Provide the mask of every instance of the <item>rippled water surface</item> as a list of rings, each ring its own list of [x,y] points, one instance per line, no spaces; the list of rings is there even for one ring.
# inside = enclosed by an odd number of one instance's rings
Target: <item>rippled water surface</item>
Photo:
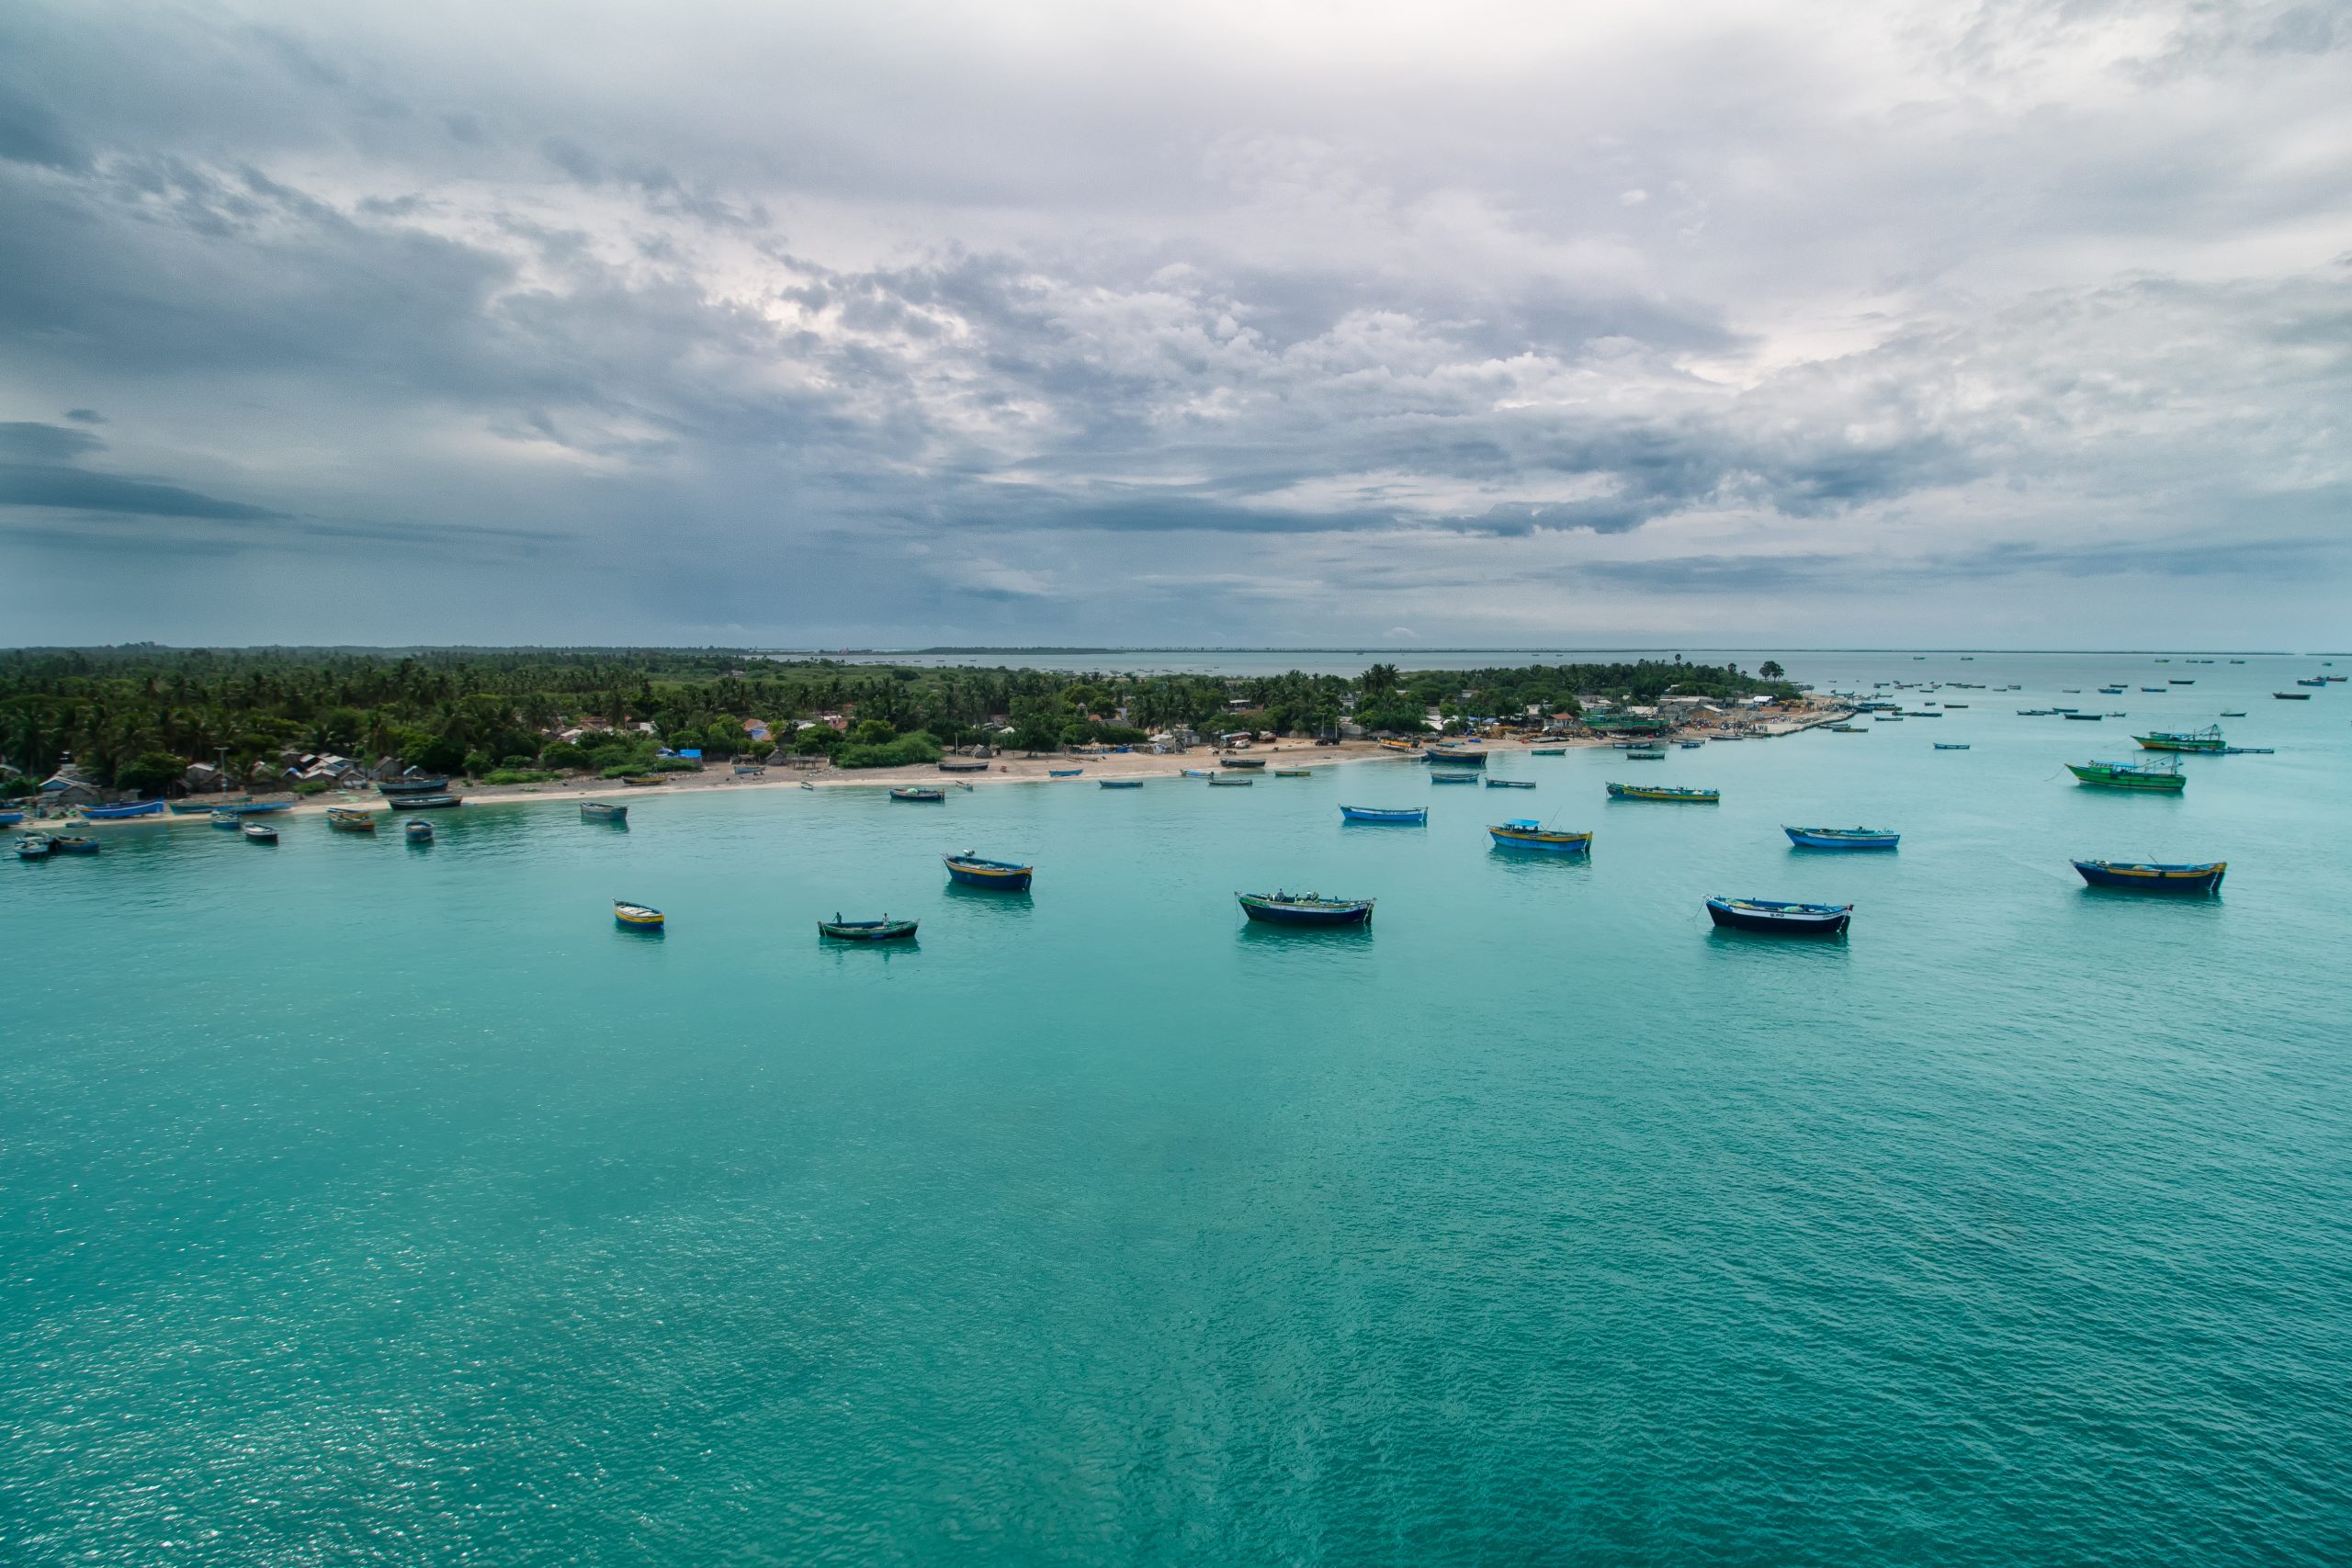
[[[636,799],[627,831],[583,825],[563,807],[468,808],[425,850],[293,822],[274,852],[195,824],[112,829],[97,859],[0,868],[11,997],[0,1053],[0,1557],[10,1563],[1228,1562],[2319,1563],[2352,1560],[2352,1031],[2346,1027],[2352,694],[2270,700],[2316,660],[2186,667],[2118,656],[2001,662],[2026,693],[1937,693],[1972,705],[1947,718],[1624,761],[1599,752],[1504,763],[1537,791],[1432,790],[1413,763],[1363,763],[1243,789],[990,786],[923,808],[863,791]],[[2139,723],[2206,724],[2228,705],[2232,738],[2278,754],[2191,760],[2186,797],[2145,800],[2073,787],[2060,761],[2124,753]],[[1847,942],[1804,945],[1713,933],[1699,901],[1713,891],[1856,902]],[[2073,855],[2229,859],[2223,897],[2170,903],[2084,890]],[[1380,898],[1368,932],[1266,936],[1240,920],[1232,892],[1278,884]],[[1589,865],[1491,852],[1482,824],[1527,814],[1600,833]],[[1996,660],[1824,655],[1804,677],[1995,680]],[[952,891],[936,855],[967,845],[1037,863],[1031,897]],[[887,911],[923,922],[911,948],[822,947],[816,917]],[[1783,822],[1899,827],[1894,856],[1792,852]],[[2015,716],[2127,676],[2132,725]],[[1719,784],[1719,808],[1605,803],[1605,779]],[[1339,803],[1432,806],[1426,830],[1341,827]],[[615,931],[616,895],[669,910],[666,939]]]

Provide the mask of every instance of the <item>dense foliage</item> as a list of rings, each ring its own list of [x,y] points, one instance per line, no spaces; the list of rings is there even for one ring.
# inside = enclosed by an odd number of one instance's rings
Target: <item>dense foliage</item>
[[[1419,732],[1432,709],[1449,720],[1576,710],[1579,697],[1644,702],[1671,690],[1723,697],[1793,689],[1724,668],[1672,661],[1414,671],[1377,663],[1356,680],[1294,671],[1269,676],[1078,674],[1007,667],[930,667],[778,659],[731,649],[454,649],[379,651],[340,649],[172,649],[135,644],[111,648],[0,652],[0,757],[36,780],[68,755],[103,784],[153,793],[170,786],[190,761],[225,761],[241,779],[276,767],[288,751],[397,759],[431,771],[474,775],[582,768],[608,773],[656,766],[656,749],[698,749],[708,758],[784,749],[831,754],[845,767],[931,760],[944,747],[986,741],[1041,751],[1082,743],[1136,743],[1168,727],[1320,733],[1351,716],[1374,731]],[[770,725],[774,741],[751,740],[745,720]]]

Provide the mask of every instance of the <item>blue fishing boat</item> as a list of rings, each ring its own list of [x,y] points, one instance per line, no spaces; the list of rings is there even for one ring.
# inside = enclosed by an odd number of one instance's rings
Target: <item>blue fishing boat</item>
[[[173,802],[168,805],[169,814],[182,816],[202,816],[220,808],[221,803],[204,803]]]
[[[1530,756],[1549,757],[1566,756],[1566,748],[1534,748],[1530,750]]]
[[[1191,778],[1211,778],[1216,775],[1210,770],[1190,769],[1182,769],[1181,776]]]
[[[1345,821],[1388,825],[1426,825],[1428,807],[1391,808],[1363,807],[1342,805],[1340,808]]]
[[[963,853],[944,856],[943,860],[953,883],[964,886],[1007,892],[1022,892],[1030,889],[1034,869],[1031,865],[980,858],[968,850]]]
[[[1332,927],[1367,924],[1372,917],[1375,900],[1329,898],[1311,893],[1293,896],[1278,890],[1274,895],[1236,894],[1250,920],[1286,926]]]
[[[159,817],[165,815],[165,805],[161,799],[129,805],[108,806],[86,806],[79,808],[81,817],[87,821],[102,821]]]
[[[1430,782],[1434,784],[1476,784],[1479,781],[1479,775],[1473,773],[1442,773],[1430,774]]]
[[[2071,863],[2088,886],[2154,893],[2207,894],[2219,890],[2228,863],[2130,863],[2077,860]]]
[[[660,909],[636,903],[616,899],[613,906],[616,922],[626,929],[647,932],[659,932],[665,930],[665,918]]]
[[[403,779],[379,781],[375,786],[379,793],[388,797],[400,795],[431,795],[445,792],[449,781],[447,777],[430,776],[416,776]]]
[[[21,810],[0,810],[0,825],[14,825],[23,822],[25,813]]]
[[[15,852],[19,859],[31,860],[48,858],[53,852],[53,842],[48,836],[37,832],[19,835],[15,843]]]
[[[1083,773],[1083,769],[1074,768],[1072,769],[1048,769],[1048,776],[1057,778],[1080,776]]]
[[[1441,746],[1429,749],[1422,757],[1425,761],[1437,765],[1452,765],[1483,767],[1490,753],[1485,749]]]
[[[1136,789],[1142,787],[1145,780],[1139,779],[1103,779],[1098,781],[1098,787],[1105,789]]]
[[[100,840],[84,835],[52,834],[51,838],[54,852],[68,854],[97,854],[103,847]]]
[[[1854,906],[1816,904],[1714,896],[1704,900],[1711,920],[1717,927],[1779,935],[1835,936],[1847,931]]]
[[[1784,832],[1794,846],[1833,850],[1893,850],[1898,846],[1900,834],[1894,831],[1871,829],[1800,828],[1784,826]]]
[[[404,835],[406,841],[412,844],[429,844],[434,840],[435,831],[430,821],[419,818],[408,820],[404,826]]]
[[[846,920],[837,913],[832,921],[818,921],[818,928],[821,937],[838,941],[868,942],[907,940],[915,937],[918,922],[913,920],[892,921],[887,917],[872,920]]]
[[[1546,829],[1541,822],[1533,819],[1512,819],[1502,824],[1490,826],[1488,831],[1497,848],[1569,855],[1583,855],[1589,852],[1593,835],[1591,831],[1573,832]]]
[[[628,807],[624,804],[598,801],[582,801],[580,805],[580,814],[582,820],[626,823]]]
[[[1484,780],[1486,787],[1496,788],[1532,789],[1536,787],[1535,781],[1498,778],[1490,776]]]
[[[245,817],[266,815],[289,811],[295,803],[290,801],[259,802],[247,800],[229,804],[220,808],[238,817]]]

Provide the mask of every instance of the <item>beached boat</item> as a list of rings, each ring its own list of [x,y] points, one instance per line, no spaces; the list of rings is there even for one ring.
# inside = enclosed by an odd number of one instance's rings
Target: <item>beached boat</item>
[[[207,815],[220,807],[221,803],[171,802],[167,807],[169,814],[182,816],[198,816]]]
[[[410,819],[404,825],[404,836],[406,840],[413,844],[433,842],[435,831],[430,821],[423,819]]]
[[[375,786],[379,794],[388,796],[405,794],[436,794],[446,791],[449,781],[447,777],[417,777],[409,779],[379,781]]]
[[[1250,771],[1264,770],[1267,759],[1261,757],[1238,757],[1229,756],[1217,758],[1218,766],[1222,769]]]
[[[2205,894],[2219,890],[2228,863],[2128,863],[2076,860],[2071,863],[2086,884],[2096,886],[2160,893]]]
[[[1548,829],[1535,819],[1512,819],[1501,824],[1490,826],[1487,829],[1495,846],[1505,849],[1559,854],[1580,855],[1589,852],[1593,835],[1591,831],[1575,832]]]
[[[368,810],[351,807],[336,807],[328,808],[326,815],[331,829],[340,831],[371,833],[376,830],[377,821],[376,814]]]
[[[390,797],[387,802],[392,810],[416,810],[454,808],[462,805],[462,797],[452,795],[404,795]]]
[[[1971,749],[1970,743],[1934,743],[1933,749],[1940,750],[1966,750]]]
[[[1301,778],[1314,776],[1314,769],[1278,769],[1273,771],[1272,776],[1279,778]]]
[[[972,851],[944,856],[943,860],[952,881],[958,885],[1007,892],[1027,891],[1031,886],[1034,869],[1032,865],[980,858]]]
[[[1274,895],[1236,894],[1250,920],[1276,925],[1324,927],[1367,924],[1373,915],[1374,899],[1328,898],[1313,893],[1292,895],[1278,890]]]
[[[891,801],[914,803],[944,803],[946,797],[944,789],[933,786],[893,786],[888,791],[888,796]]]
[[[277,829],[269,824],[258,822],[245,822],[241,827],[242,836],[248,841],[275,845],[278,840],[279,836]]]
[[[165,804],[161,799],[128,805],[109,806],[85,806],[78,808],[80,816],[86,821],[106,821],[160,817],[165,815]]]
[[[1858,827],[1851,829],[1784,827],[1784,832],[1793,844],[1800,847],[1833,850],[1893,850],[1898,847],[1900,833],[1895,831]]]
[[[41,859],[50,856],[53,850],[53,841],[49,836],[38,833],[28,833],[18,836],[15,841],[15,852],[19,859],[28,860]]]
[[[868,942],[909,940],[916,935],[918,922],[914,920],[892,920],[886,917],[871,920],[846,920],[837,914],[833,920],[817,922],[820,936],[838,941]]]
[[[295,803],[290,801],[259,802],[247,800],[234,803],[220,808],[242,818],[287,812],[290,810]]]
[[[1253,785],[1256,781],[1250,777],[1221,774],[1212,774],[1208,781],[1211,787],[1246,787]]]
[[[2139,764],[2095,760],[2085,764],[2065,763],[2065,767],[2085,785],[2124,790],[2177,794],[2185,790],[2186,776],[2179,772],[2177,760],[2168,757],[2163,768],[2152,763]]]
[[[25,814],[23,810],[0,810],[0,826],[14,825],[23,822]]]
[[[1143,787],[1145,781],[1139,778],[1122,778],[1098,780],[1098,787],[1105,789],[1136,789]]]
[[[1681,786],[1627,784],[1608,782],[1605,787],[1610,797],[1682,803],[1718,804],[1721,795],[1719,790]]]
[[[234,829],[242,826],[242,818],[235,810],[227,808],[213,810],[209,818],[209,825],[217,829]]]
[[[1440,773],[1430,774],[1430,782],[1433,784],[1475,784],[1479,782],[1480,774],[1465,773]]]
[[[1414,753],[1420,750],[1419,743],[1412,741],[1400,739],[1381,739],[1375,743],[1380,749],[1399,753]]]
[[[580,814],[582,820],[611,822],[626,822],[628,807],[626,804],[599,801],[582,801],[580,805]]]
[[[1391,808],[1365,807],[1342,805],[1340,808],[1345,821],[1388,825],[1426,825],[1428,807]]]
[[[1853,906],[1815,904],[1713,896],[1704,901],[1713,925],[1747,931],[1786,935],[1833,936],[1845,932],[1849,923]]]
[[[1489,777],[1485,780],[1485,787],[1493,788],[1532,789],[1536,787],[1535,781]]]
[[[1071,769],[1048,769],[1048,776],[1056,778],[1081,776],[1083,769],[1073,768]]]
[[[650,773],[622,776],[619,782],[626,786],[641,788],[663,785],[669,782],[670,776],[667,773]]]
[[[1210,770],[1192,769],[1183,769],[1179,772],[1181,776],[1190,778],[1212,778],[1216,776],[1214,771]]]
[[[616,922],[627,929],[647,931],[658,931],[665,929],[665,917],[660,909],[633,902],[615,899],[613,906]]]
[[[988,773],[992,764],[985,759],[944,759],[936,764],[939,772],[950,773]]]
[[[2200,730],[2181,732],[2157,731],[2133,737],[2143,749],[2159,751],[2199,753],[2220,753],[2227,750],[2222,730],[2217,726]]]

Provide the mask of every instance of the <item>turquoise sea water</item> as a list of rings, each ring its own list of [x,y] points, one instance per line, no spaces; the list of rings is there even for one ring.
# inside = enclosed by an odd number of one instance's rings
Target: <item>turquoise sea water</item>
[[[2316,660],[2168,668],[2120,657],[2008,664],[2027,693],[1944,692],[1965,714],[1628,762],[1598,751],[1501,763],[1537,791],[1431,789],[1420,766],[1380,761],[1214,793],[1196,782],[986,787],[928,808],[855,790],[636,799],[626,832],[539,806],[444,813],[430,850],[291,823],[276,851],[196,825],[112,829],[97,859],[0,867],[0,940],[12,978],[0,1079],[0,1563],[800,1563],[818,1562],[2326,1563],[2352,1560],[2352,1032],[2346,1023],[2352,694],[2270,700]],[[2277,755],[2192,760],[2179,801],[2080,790],[2058,764],[2132,750],[2126,726],[2014,716],[2126,675],[2133,720],[2213,723]],[[1699,903],[1713,891],[1856,902],[1850,939],[1813,944],[1713,933]],[[2071,854],[2229,859],[2222,897],[2174,903],[2084,890]],[[1280,885],[1380,898],[1370,931],[1267,935],[1244,925],[1231,894]],[[1589,865],[1490,852],[1482,825],[1528,814],[1600,833]],[[1039,865],[1026,899],[949,889],[936,856],[968,845]],[[1781,823],[1890,824],[1906,834],[1894,856],[1792,852]],[[1995,680],[1995,662],[1826,658],[1805,677]],[[822,947],[816,917],[888,911],[923,921],[910,949]],[[1719,808],[1605,803],[1608,777],[1719,784]],[[1426,830],[1342,827],[1339,803],[1431,805]],[[616,931],[613,896],[669,910],[666,939]]]

